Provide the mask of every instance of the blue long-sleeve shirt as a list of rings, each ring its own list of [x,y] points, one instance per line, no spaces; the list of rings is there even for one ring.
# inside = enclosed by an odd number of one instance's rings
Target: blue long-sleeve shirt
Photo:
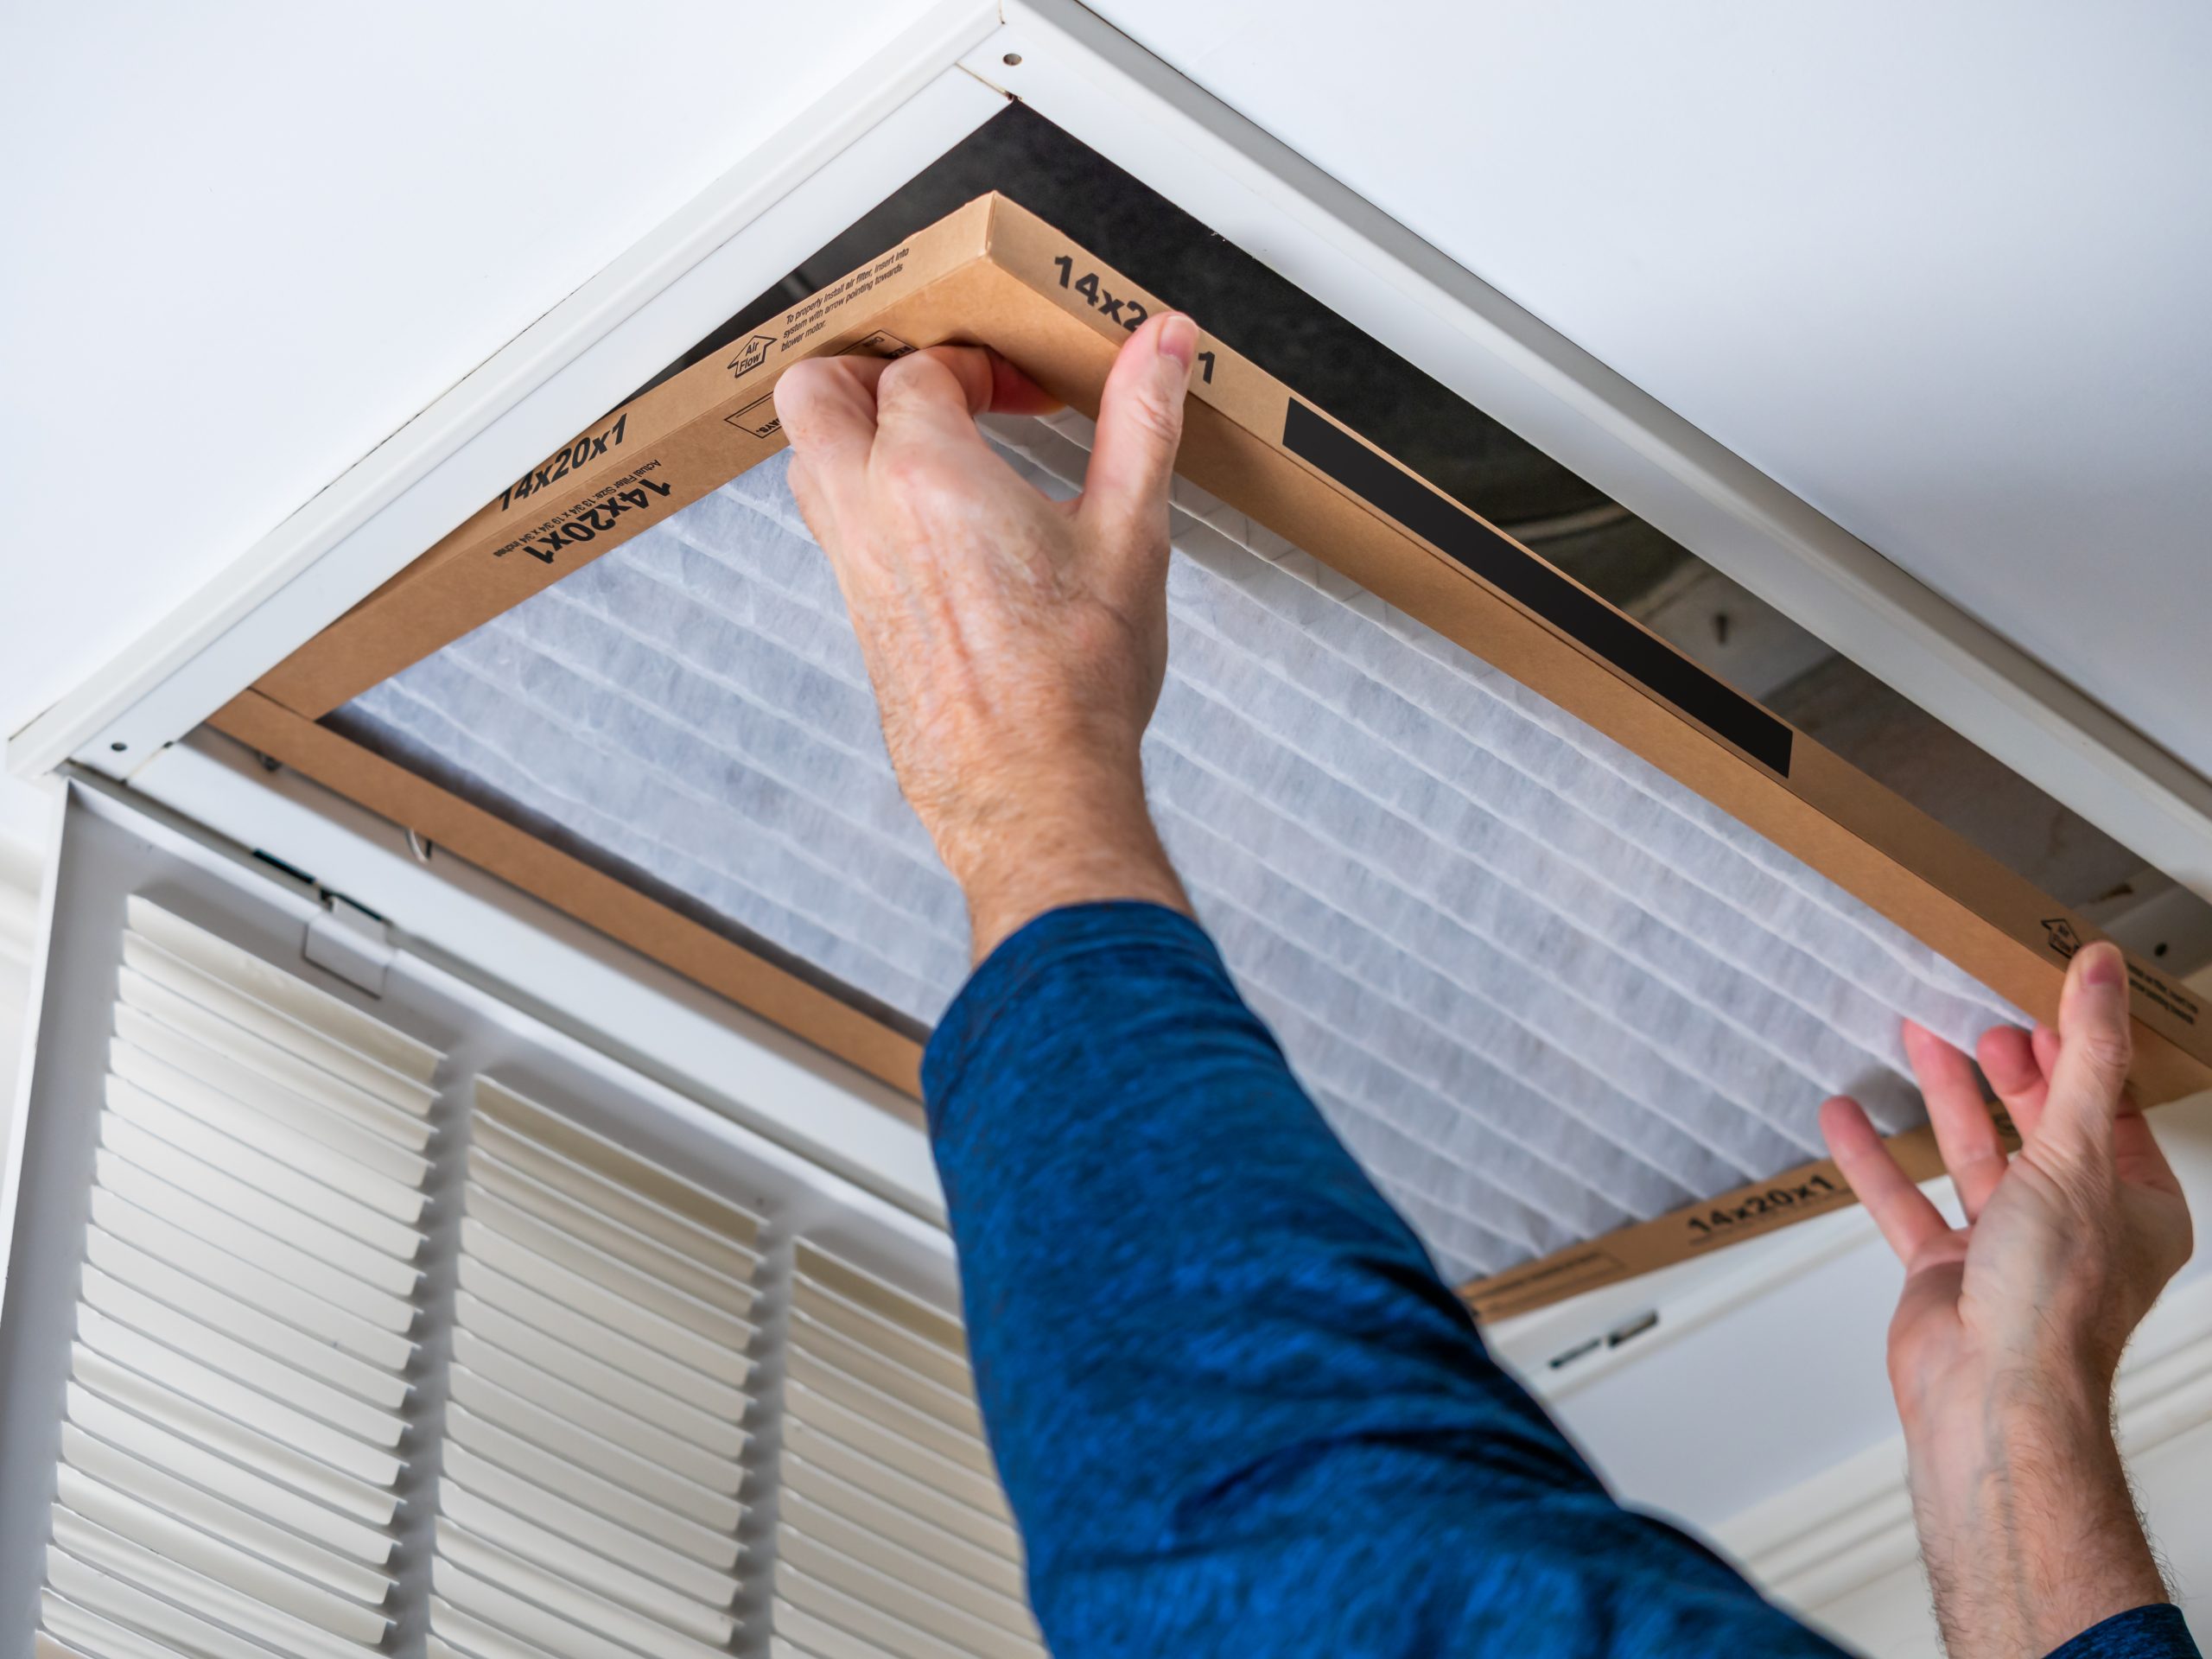
[[[1620,1507],[1539,1407],[1488,1355],[1464,1306],[1320,1117],[1198,925],[1165,908],[1133,903],[1080,906],[1038,918],[990,955],[941,1022],[925,1057],[925,1095],[960,1258],[971,1351],[989,1439],[1027,1546],[1033,1607],[1057,1659],[1305,1656],[1834,1656],[1840,1650],[1764,1601],[1733,1569],[1679,1530]],[[2065,1659],[2177,1659],[2196,1650],[2171,1606],[2125,1613],[2065,1645]]]

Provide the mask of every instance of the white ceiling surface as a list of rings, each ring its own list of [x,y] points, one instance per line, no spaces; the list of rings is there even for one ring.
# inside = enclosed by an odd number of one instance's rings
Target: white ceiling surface
[[[810,10],[796,38],[789,9],[755,0],[448,5],[423,1],[302,7],[276,0],[226,0],[188,7],[126,6],[107,3],[5,7],[0,57],[19,67],[0,106],[0,149],[22,160],[0,180],[9,257],[0,262],[0,489],[10,514],[0,569],[0,736],[16,728],[119,652],[365,454],[796,115],[925,0],[849,0]]]
[[[2212,599],[2204,558],[2212,512],[2212,316],[2202,302],[2212,252],[2212,107],[2200,71],[2212,54],[2212,10],[2177,0],[2084,10],[2050,0],[1981,0],[1933,8],[1903,0],[1829,0],[1774,8],[1697,0],[1658,8],[1614,0],[1564,7],[1418,0],[1361,9],[1352,28],[1338,0],[1090,0],[1094,8],[1166,61],[2198,768],[2212,774]]]

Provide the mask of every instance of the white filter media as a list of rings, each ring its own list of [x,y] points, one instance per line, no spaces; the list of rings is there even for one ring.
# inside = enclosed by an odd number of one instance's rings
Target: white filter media
[[[2001,999],[1781,849],[1540,696],[1204,494],[1178,485],[1168,679],[1145,748],[1149,794],[1166,842],[1236,976],[1337,1129],[1453,1278],[1491,1272],[1821,1156],[1815,1112],[1828,1093],[1855,1092],[1886,1130],[1919,1121],[1897,1032],[1904,1015],[1961,1044],[2016,1014]],[[779,457],[354,701],[340,723],[495,810],[557,825],[568,844],[638,872],[868,997],[926,1024],[941,1014],[968,969],[964,906],[894,783],[861,657],[830,570],[793,504]],[[1081,476],[1090,427],[1071,416],[995,427],[1013,465],[1056,495]]]

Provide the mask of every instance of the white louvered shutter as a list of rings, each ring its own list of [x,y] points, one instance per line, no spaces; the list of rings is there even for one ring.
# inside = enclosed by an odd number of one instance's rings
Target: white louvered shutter
[[[1030,1659],[1045,1652],[1024,1593],[1020,1548],[987,1449],[958,1321],[800,1239],[791,1271],[776,1545],[775,1651],[814,1659]]]
[[[661,1659],[697,1659],[728,1649],[737,1633],[737,1528],[743,1516],[749,1440],[761,1219],[486,1080],[476,1084],[463,1204],[444,1466],[439,1485],[432,1631],[486,1659],[532,1650],[612,1659],[627,1650]]]
[[[438,1659],[708,1659],[728,1654],[810,1659],[1026,1659],[1044,1650],[1025,1598],[1021,1551],[982,1435],[941,1235],[925,1235],[920,1296],[882,1269],[912,1248],[914,1224],[793,1160],[733,1153],[729,1128],[652,1122],[653,1158],[614,1137],[656,1110],[641,1091],[565,1110],[474,1069],[464,1042],[449,1056],[160,906],[132,897],[115,968],[112,1031],[80,1253],[17,1269],[73,1274],[76,1301],[33,1651],[56,1659],[342,1659],[370,1651]]]
[[[292,1655],[335,1659],[383,1647],[392,1624],[392,1531],[406,1436],[435,1051],[140,898],[128,906],[56,1478],[41,1620],[51,1638],[89,1656]]]

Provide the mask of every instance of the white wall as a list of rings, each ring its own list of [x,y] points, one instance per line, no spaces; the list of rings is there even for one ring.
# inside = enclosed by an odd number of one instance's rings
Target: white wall
[[[0,821],[0,1148],[9,1145],[8,1129],[16,1109],[21,1059],[29,1011],[31,969],[35,955],[39,893],[44,849],[37,840],[5,834],[6,823]]]
[[[2200,72],[2212,53],[2212,10],[2182,0],[2135,0],[2088,10],[2054,0],[1818,0],[1769,7],[1717,0],[1542,6],[1426,0],[1360,9],[1355,28],[1337,0],[1091,0],[1096,9],[1159,55],[2203,772],[2212,775],[2212,589],[2202,578],[2212,490],[2212,311],[2202,300],[2212,255],[2212,108]]]

